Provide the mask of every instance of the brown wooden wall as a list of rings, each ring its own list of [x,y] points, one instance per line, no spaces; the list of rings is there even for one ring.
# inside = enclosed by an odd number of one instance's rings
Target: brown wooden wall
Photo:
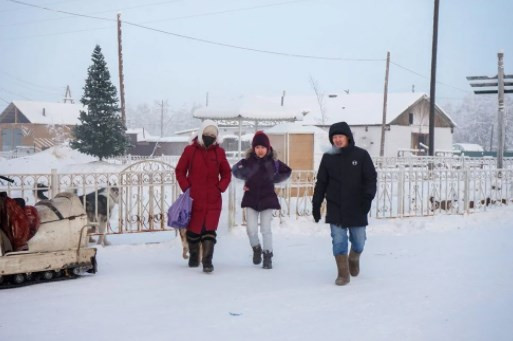
[[[268,134],[272,147],[278,154],[278,158],[289,165],[292,170],[301,171],[299,170],[309,171],[313,170],[314,164],[314,134],[297,134],[291,133],[289,134]],[[295,197],[297,196],[312,195],[312,189],[308,190],[308,194],[304,192],[307,191],[301,186],[296,186],[291,188],[291,196]],[[294,176],[296,176],[295,183],[299,181],[313,181],[312,179],[308,179],[305,177],[311,177],[312,172],[306,172],[302,173],[295,173]]]
[[[43,124],[21,123],[2,123],[0,126],[0,150],[3,150],[4,141],[2,141],[2,130],[7,129],[22,129],[22,137],[21,146],[30,147],[34,147],[38,150],[46,149],[52,145],[61,143],[68,139],[72,136],[72,126],[64,125],[49,125]]]
[[[314,166],[314,134],[297,134],[291,133],[289,134],[268,134],[272,147],[278,154],[278,158],[288,164],[293,170],[312,170]]]

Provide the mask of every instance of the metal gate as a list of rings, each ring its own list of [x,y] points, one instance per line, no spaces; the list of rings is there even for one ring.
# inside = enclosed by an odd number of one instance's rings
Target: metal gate
[[[118,233],[125,233],[168,230],[172,228],[167,227],[167,212],[168,208],[175,200],[179,194],[180,190],[175,177],[175,170],[173,166],[165,162],[154,160],[136,162],[129,166],[122,171],[119,176],[120,183],[118,184],[121,193],[120,197],[118,217]]]

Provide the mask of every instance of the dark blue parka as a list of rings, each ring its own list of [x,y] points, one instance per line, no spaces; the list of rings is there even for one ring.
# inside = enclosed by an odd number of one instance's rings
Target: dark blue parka
[[[239,179],[245,180],[245,185],[249,190],[244,192],[241,207],[249,207],[259,212],[268,209],[280,209],[280,205],[275,191],[274,184],[286,180],[291,175],[291,169],[284,163],[276,159],[274,151],[271,149],[269,153],[263,158],[258,158],[255,153],[251,150],[246,154],[246,158],[239,161],[232,168],[232,172],[235,177]]]
[[[376,185],[377,175],[371,158],[367,151],[355,146],[352,133],[347,123],[339,122],[330,127],[329,137],[332,144],[332,137],[336,134],[346,135],[349,139],[349,145],[344,148],[333,147],[331,151],[324,154],[319,167],[312,203],[314,208],[319,209],[324,199],[327,199],[327,208],[326,223],[338,225],[344,227],[355,227],[368,225],[367,215],[376,192]]]

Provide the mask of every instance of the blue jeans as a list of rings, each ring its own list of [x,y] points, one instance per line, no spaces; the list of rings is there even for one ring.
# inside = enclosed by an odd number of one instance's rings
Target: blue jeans
[[[358,253],[364,252],[363,251],[366,239],[366,226],[358,227],[353,227],[345,228],[334,224],[330,224],[333,249],[333,255],[343,255],[348,254],[348,239],[351,243],[352,250]],[[348,236],[348,231],[349,233],[349,239]]]

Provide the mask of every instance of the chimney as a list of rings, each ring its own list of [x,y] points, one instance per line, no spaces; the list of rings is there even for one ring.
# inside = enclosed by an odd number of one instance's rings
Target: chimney
[[[45,116],[46,116],[45,108],[43,107],[42,115]]]

